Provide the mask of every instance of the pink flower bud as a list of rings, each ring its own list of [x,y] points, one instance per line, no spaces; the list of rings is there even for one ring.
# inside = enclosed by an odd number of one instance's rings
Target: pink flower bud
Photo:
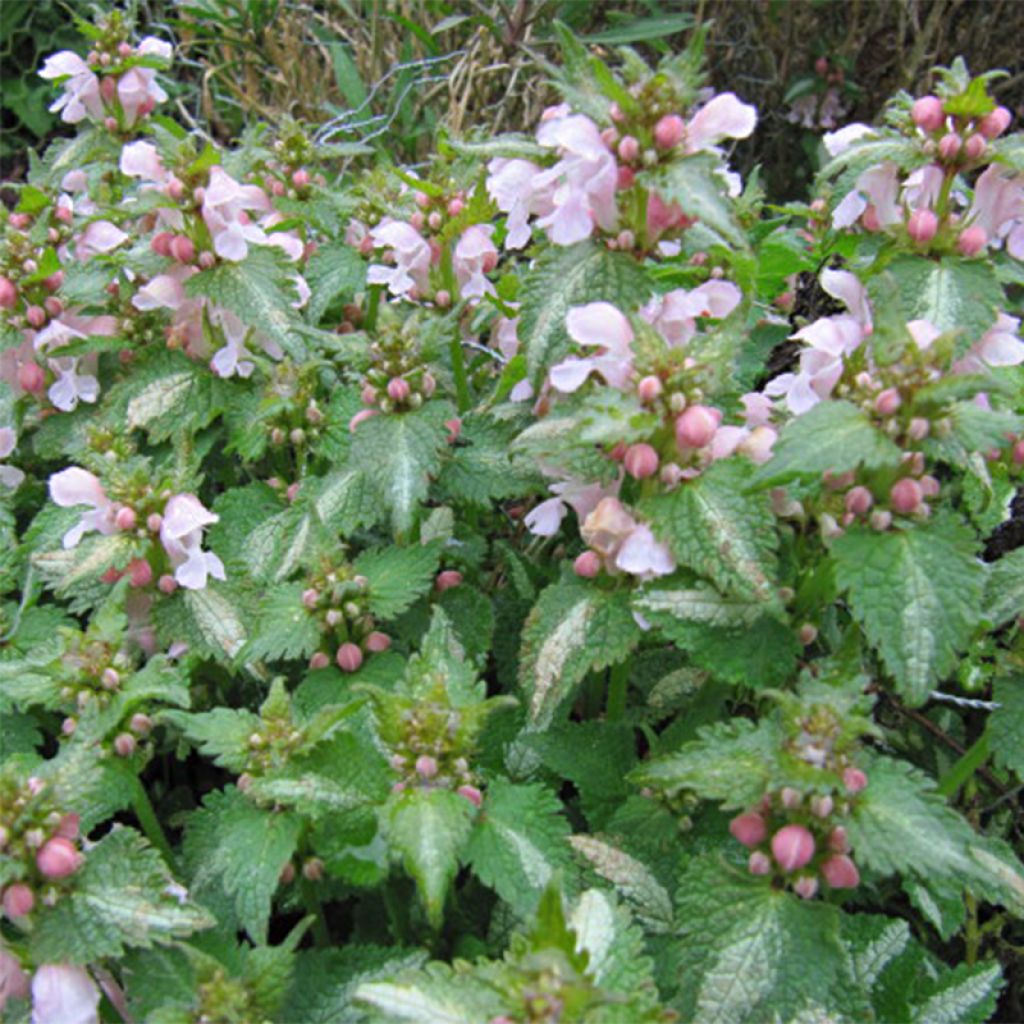
[[[937,497],[941,490],[941,485],[938,479],[930,475],[925,475],[920,478],[919,482],[923,496],[927,498],[932,498]]]
[[[620,165],[617,170],[616,189],[620,191],[629,189],[635,184],[635,173],[631,167]]]
[[[656,400],[663,392],[663,385],[660,379],[656,376],[651,375],[641,379],[637,386],[637,394],[641,402],[645,404],[650,404]]]
[[[44,308],[49,316],[55,318],[60,316],[64,310],[63,304],[57,297],[50,295],[44,301]]]
[[[978,125],[979,130],[986,139],[995,139],[1006,131],[1012,119],[1012,114],[1006,107],[998,106],[993,111],[982,118]]]
[[[827,840],[828,848],[835,853],[846,853],[849,849],[849,843],[846,829],[841,826],[837,826],[830,832]]]
[[[310,174],[304,169],[299,169],[292,174],[292,182],[296,188],[304,188],[310,183]]]
[[[153,581],[153,571],[151,565],[146,559],[138,558],[131,561],[128,567],[128,572],[130,585],[137,588],[147,586]]]
[[[750,856],[748,860],[748,869],[750,873],[756,876],[761,876],[769,874],[772,869],[771,862],[768,856],[762,851],[754,851]]]
[[[808,646],[814,643],[818,635],[818,629],[813,623],[805,623],[800,626],[797,636],[800,642],[803,646]]]
[[[454,198],[447,204],[447,211],[450,217],[454,217],[458,216],[463,211],[465,204],[460,198]]]
[[[299,492],[301,485],[300,481],[295,481],[286,488],[285,495],[285,499],[290,503],[294,502]]]
[[[931,94],[920,98],[914,102],[911,112],[914,123],[924,131],[930,133],[936,132],[943,127],[945,120],[945,114],[941,100]]]
[[[280,871],[278,880],[280,885],[290,885],[294,880],[296,875],[296,871],[293,864],[290,860]]]
[[[23,213],[11,214],[9,221],[10,225],[18,230],[23,230],[29,227],[31,223],[31,218],[29,214]]]
[[[461,796],[465,798],[477,808],[481,807],[483,798],[481,791],[475,786],[466,784],[459,787],[456,792]]]
[[[108,132],[113,133],[118,130],[118,124],[116,118],[109,116],[104,119],[103,123],[105,128]]]
[[[920,441],[927,437],[930,431],[930,423],[927,419],[916,417],[910,420],[908,427],[908,435],[911,439]]]
[[[36,855],[36,864],[40,872],[46,877],[52,879],[58,879],[66,877],[74,873],[79,867],[82,861],[82,856],[71,841],[61,836],[57,836],[47,841],[39,850]]]
[[[103,99],[107,103],[111,103],[116,95],[117,85],[117,77],[104,77],[100,83],[100,93]],[[101,54],[100,59],[101,64],[109,64],[110,58],[108,54]],[[116,120],[113,125],[116,129]]]
[[[939,142],[939,158],[949,165],[959,156],[963,141],[956,132],[950,132],[946,135],[943,135]]]
[[[0,308],[7,309],[12,309],[15,305],[17,301],[17,290],[14,284],[6,277],[0,276]]]
[[[414,200],[417,206],[422,209],[426,209],[430,203],[430,197],[423,192],[417,191],[414,196]]]
[[[803,867],[812,859],[815,851],[814,837],[803,825],[786,825],[774,834],[771,843],[773,856],[783,871],[790,872]]]
[[[443,219],[441,213],[435,210],[430,213],[427,218],[427,222],[430,229],[434,231],[438,231],[443,223]]]
[[[307,609],[312,610],[316,608],[320,598],[319,592],[314,588],[308,588],[303,591],[301,598],[302,603]]]
[[[451,294],[448,290],[442,289],[435,294],[435,303],[439,309],[444,309],[450,307],[451,303]]]
[[[864,515],[869,511],[873,504],[873,496],[868,488],[861,486],[857,486],[848,491],[845,497],[845,507],[847,511],[855,515]]]
[[[131,508],[126,506],[119,509],[115,517],[115,523],[118,529],[123,530],[131,530],[135,528],[136,524],[136,512]]]
[[[609,150],[614,150],[616,144],[619,138],[619,131],[613,126],[601,130],[600,136],[602,140]]]
[[[129,733],[120,733],[115,738],[113,745],[114,749],[118,756],[123,757],[129,757],[136,751],[136,739]]]
[[[1016,442],[1012,450],[1012,460],[1015,465],[1019,465],[1024,464],[1024,439]]]
[[[70,812],[63,815],[56,829],[55,834],[62,837],[70,840],[74,840],[78,837],[80,829],[80,815],[74,812]]]
[[[877,232],[881,230],[881,222],[875,205],[869,205],[864,211],[861,218],[862,225],[868,232]]]
[[[187,236],[179,235],[172,239],[169,245],[170,255],[179,262],[186,264],[192,263],[195,258],[195,247],[192,241]]]
[[[138,736],[147,736],[152,728],[152,721],[149,716],[140,712],[133,715],[129,723],[130,730]]]
[[[753,848],[759,845],[765,839],[767,832],[765,821],[760,814],[749,812],[734,817],[729,824],[729,831],[735,839],[748,848]]]
[[[447,429],[448,433],[446,439],[448,444],[454,444],[461,432],[462,421],[458,418],[453,418],[448,420],[444,421],[444,425]]]
[[[967,159],[971,161],[976,161],[984,154],[987,144],[984,136],[978,132],[970,136],[964,144],[963,150]]]
[[[675,438],[680,449],[695,448],[702,448],[711,442],[721,420],[721,414],[719,410],[700,405],[694,405],[685,409],[677,419],[675,425]]]
[[[635,162],[639,156],[640,148],[638,140],[630,134],[621,139],[618,145],[618,154],[620,159],[624,162],[628,164]]]
[[[429,398],[433,395],[436,389],[436,379],[428,372],[423,374],[421,382],[421,390],[424,397]]]
[[[834,807],[834,801],[831,795],[826,794],[813,797],[810,803],[811,812],[817,817],[822,818],[827,818],[832,814]]]
[[[821,873],[828,885],[834,889],[853,889],[859,885],[860,879],[857,867],[849,857],[843,854],[835,854],[821,864]]]
[[[619,123],[625,119],[625,115],[617,103],[612,102],[609,107],[608,113],[612,121]]]
[[[372,653],[380,653],[389,649],[392,641],[389,635],[379,631],[373,631],[366,636],[365,643],[366,650]]]
[[[665,150],[671,149],[678,145],[682,139],[685,132],[685,122],[678,114],[670,114],[662,117],[656,124],[654,130],[654,141],[659,148]]]
[[[2,903],[3,909],[7,916],[13,919],[23,917],[29,914],[34,909],[35,898],[31,889],[23,883],[14,883],[6,888],[3,893]]]
[[[594,552],[589,550],[581,553],[575,560],[573,566],[575,573],[582,578],[592,578],[597,576],[601,569],[601,561],[599,556]]]
[[[159,577],[157,584],[158,589],[166,595],[174,594],[178,587],[178,583],[172,575],[164,574]]]
[[[393,402],[401,403],[407,400],[411,393],[411,388],[408,382],[404,378],[396,377],[388,381],[386,392]]]
[[[844,769],[842,776],[843,784],[848,793],[855,794],[867,788],[868,780],[866,775],[861,769],[851,766]]]
[[[46,311],[41,307],[37,305],[28,306],[25,315],[30,326],[37,329],[41,328],[46,324],[48,319]]]
[[[645,443],[641,443],[630,446],[626,453],[624,460],[624,466],[628,474],[635,479],[645,479],[655,474],[658,470],[659,460],[657,453],[651,445]]]
[[[827,75],[829,68],[829,63],[827,57],[821,56],[815,60],[814,67],[815,71],[820,77],[824,77]]]
[[[987,243],[987,232],[979,225],[973,225],[966,228],[960,235],[957,241],[957,249],[963,255],[969,258],[978,255],[985,247]]]
[[[355,644],[350,642],[346,642],[339,647],[336,656],[336,664],[345,672],[354,672],[358,670],[362,664],[363,660],[363,655],[361,649]]]
[[[112,691],[117,689],[120,684],[120,676],[116,669],[108,667],[101,673],[101,683],[104,688]]]
[[[442,592],[446,590],[459,586],[463,581],[463,577],[462,573],[456,570],[445,570],[438,573],[435,582],[435,586],[438,592]]]
[[[36,362],[28,362],[21,365],[18,370],[18,384],[25,391],[32,394],[37,394],[43,391],[46,379],[44,370]]]
[[[209,270],[216,264],[216,257],[212,251],[204,250],[199,254],[198,263],[202,270]]]
[[[427,755],[421,755],[416,759],[415,766],[415,770],[423,779],[430,779],[436,776],[438,772],[438,763],[434,757]]]
[[[907,222],[908,234],[913,241],[920,244],[928,243],[935,236],[938,226],[938,217],[929,209],[916,209],[910,215]]]
[[[892,509],[899,514],[911,514],[917,509],[921,502],[923,496],[919,483],[910,477],[899,480],[891,489],[889,496]]]
[[[171,244],[175,237],[173,233],[167,231],[163,231],[156,234],[150,242],[150,246],[153,251],[162,256],[171,257]]]
[[[330,659],[326,653],[319,651],[312,655],[309,664],[310,670],[320,670],[328,667],[330,663]]]
[[[803,899],[812,899],[817,893],[819,886],[817,878],[813,876],[806,875],[800,877],[793,885],[794,892]]]
[[[617,244],[620,249],[628,251],[633,249],[635,244],[635,236],[633,232],[627,229],[620,232],[616,238]]]
[[[787,809],[792,810],[800,807],[802,802],[802,797],[799,791],[791,787],[784,787],[780,792],[780,801],[783,807]]]
[[[890,416],[896,413],[902,404],[900,393],[897,388],[887,388],[880,393],[876,398],[874,404],[874,409],[879,415],[886,416]]]
[[[372,417],[378,414],[378,410],[374,409],[365,409],[356,413],[349,421],[349,429],[351,433],[354,433],[360,424]]]

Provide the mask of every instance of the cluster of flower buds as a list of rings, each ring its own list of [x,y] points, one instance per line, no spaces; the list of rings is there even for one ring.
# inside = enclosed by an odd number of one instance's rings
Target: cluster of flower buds
[[[282,869],[279,876],[279,884],[284,885],[291,885],[299,875],[308,882],[320,882],[324,877],[325,867],[321,858],[314,856],[309,856],[297,861],[289,860]]]
[[[264,405],[271,411],[264,422],[271,444],[278,446],[289,444],[296,449],[318,441],[324,428],[325,415],[317,400],[314,380],[300,371],[288,358],[274,365],[265,389]]]
[[[129,653],[90,631],[86,632],[68,631],[66,644],[59,663],[56,667],[56,680],[60,686],[60,696],[66,708],[72,712],[63,722],[62,733],[70,736],[78,725],[74,714],[84,712],[93,705],[102,708],[108,706],[113,696],[121,690],[123,681],[135,671],[135,661]]]
[[[835,791],[804,793],[790,786],[766,795],[754,808],[733,818],[729,827],[734,838],[750,850],[747,869],[754,875],[773,876],[806,900],[818,894],[821,880],[831,889],[853,889],[860,883],[859,872],[851,856],[846,830],[841,822],[851,812],[851,800],[868,785],[864,771],[850,765],[842,772],[842,788]]]
[[[218,516],[206,509],[194,494],[174,494],[170,489],[159,490],[146,483],[122,495],[123,501],[111,500],[97,476],[79,467],[71,467],[51,476],[49,486],[51,499],[60,507],[91,506],[78,523],[64,535],[63,544],[66,549],[75,547],[87,532],[96,531],[102,534],[131,533],[141,542],[149,542],[148,552],[132,559],[124,570],[110,569],[103,576],[104,581],[112,584],[127,574],[132,587],[147,587],[155,581],[161,593],[172,594],[179,585],[191,589],[205,588],[208,577],[225,580],[224,565],[216,555],[201,549],[203,528],[220,520]]]
[[[574,560],[574,570],[580,577],[593,578],[603,571],[613,575],[627,573],[644,580],[670,574],[677,567],[668,546],[655,538],[649,526],[636,520],[629,510],[616,497],[603,497],[581,522],[581,534],[588,548]]]
[[[317,617],[324,645],[332,649],[334,663],[345,673],[356,672],[362,665],[366,655],[388,650],[391,644],[390,636],[376,628],[377,624],[369,609],[369,579],[356,573],[350,564],[344,563],[320,571],[307,579],[301,598],[304,608]],[[330,666],[332,655],[323,650],[319,650],[310,658],[310,669],[321,669]]]
[[[14,921],[24,921],[38,905],[51,906],[60,898],[63,882],[78,871],[84,860],[79,844],[79,815],[57,809],[44,781],[34,777],[22,780],[6,775],[0,778],[0,862],[6,882],[0,894],[0,905],[5,916]]]
[[[127,25],[119,12],[112,12],[98,25],[100,33],[85,59],[70,51],[61,51],[47,58],[39,76],[63,84],[64,94],[49,108],[53,112],[60,111],[63,122],[74,124],[86,119],[101,123],[110,132],[128,132],[150,114],[158,103],[169,98],[157,81],[157,69],[166,67],[174,52],[171,44],[153,37],[146,37],[136,47],[127,41]]]
[[[402,715],[405,732],[402,745],[394,750],[389,760],[390,767],[402,777],[392,785],[392,792],[401,792],[414,787],[453,790],[477,807],[481,805],[483,797],[465,754],[453,749],[451,738],[458,733],[460,711],[453,708],[424,703],[405,710]]]
[[[267,775],[285,764],[292,755],[302,747],[306,740],[304,732],[295,722],[288,706],[268,708],[265,704],[261,711],[261,721],[259,727],[250,734],[247,741],[248,753],[244,771],[238,776],[237,787],[244,792],[248,790],[256,778]]]
[[[311,172],[309,168],[317,159],[317,151],[313,142],[297,123],[289,121],[284,124],[280,137],[272,144],[274,157],[265,163],[266,173],[261,183],[269,195],[291,199],[302,199],[309,197],[312,184],[323,188],[327,182],[323,175],[315,171]]]
[[[412,345],[404,337],[392,336],[374,341],[369,347],[371,366],[366,372],[362,385],[361,398],[365,408],[353,416],[349,424],[350,431],[355,431],[360,424],[378,413],[401,412],[420,408],[436,391],[437,382]]]

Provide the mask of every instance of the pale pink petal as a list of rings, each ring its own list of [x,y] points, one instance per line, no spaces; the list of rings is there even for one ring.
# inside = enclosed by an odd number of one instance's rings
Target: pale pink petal
[[[849,271],[826,269],[820,275],[821,286],[827,293],[845,304],[854,318],[865,326],[871,324],[871,313],[866,290],[857,276]]]
[[[78,505],[86,505],[98,508],[108,506],[110,502],[99,479],[93,474],[79,467],[70,467],[51,476],[48,483],[50,497],[59,507],[72,507]]]
[[[164,41],[152,36],[147,36],[142,39],[137,49],[137,54],[148,56],[152,56],[166,60],[171,60],[173,53],[173,47],[171,43]]]
[[[597,361],[593,359],[580,359],[570,358],[552,367],[549,373],[549,379],[552,387],[563,393],[572,393],[579,389],[590,375],[597,367]]]
[[[120,161],[120,169],[122,173],[128,176],[154,182],[162,182],[167,175],[156,147],[150,143],[143,141],[138,141],[126,145],[122,151]]]
[[[857,190],[848,193],[832,212],[832,226],[837,229],[841,229],[849,227],[856,223],[868,206],[868,202]]]
[[[219,516],[207,510],[193,494],[177,494],[168,499],[164,510],[161,531],[161,539],[168,538],[174,540],[178,540],[195,531],[201,530],[204,526],[219,522]]]
[[[903,222],[904,211],[898,201],[899,185],[899,169],[895,163],[887,162],[863,172],[857,181],[857,189],[866,196],[874,207],[880,224],[886,226]]]
[[[154,278],[146,285],[138,291],[132,299],[132,305],[141,311],[147,311],[160,308],[165,308],[175,310],[179,309],[185,300],[185,293],[181,282],[175,277],[165,274]]]
[[[686,148],[690,153],[715,145],[726,138],[740,139],[749,137],[757,125],[757,112],[753,106],[743,103],[731,92],[716,96],[700,109],[687,125]]]
[[[78,55],[70,51],[61,51],[48,57],[38,74],[45,79],[52,79],[67,76],[83,75],[92,73],[88,64]]]
[[[107,253],[128,240],[129,236],[109,221],[95,221],[88,226],[78,240],[76,246],[76,254],[79,259],[85,259],[97,253]]]
[[[840,155],[862,138],[875,135],[875,130],[870,126],[860,123],[853,123],[833,132],[825,134],[822,138],[822,142],[830,157],[834,157]]]
[[[595,302],[582,306],[572,307],[566,317],[566,329],[572,339],[581,345],[598,345],[618,354],[627,354],[634,336],[632,328],[627,318],[614,306],[606,302]]]
[[[565,505],[560,498],[551,498],[541,503],[528,513],[524,520],[525,525],[530,532],[538,536],[552,536],[558,532],[562,520],[566,513]]]
[[[101,993],[84,968],[70,965],[43,965],[36,971],[32,981],[32,1007],[31,1024],[97,1024]]]
[[[635,576],[661,576],[669,574],[675,570],[675,563],[667,546],[656,541],[648,525],[639,524],[623,541],[615,557],[615,566],[623,571]]]
[[[928,349],[931,345],[941,334],[941,330],[926,319],[917,319],[907,323],[907,329],[919,350],[923,351]]]

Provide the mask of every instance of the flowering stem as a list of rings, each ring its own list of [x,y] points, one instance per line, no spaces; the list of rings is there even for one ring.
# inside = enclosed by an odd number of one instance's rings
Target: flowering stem
[[[308,913],[314,917],[312,926],[315,944],[317,948],[329,948],[331,943],[321,903],[313,884],[305,879],[301,879],[299,888],[300,896],[303,906]]]
[[[948,798],[952,797],[974,774],[984,763],[989,755],[988,734],[983,734],[957,761],[939,782],[938,791]]]
[[[376,327],[377,317],[383,286],[370,286],[368,290],[369,294],[368,304],[364,320],[364,328],[367,333],[372,333]]]
[[[173,851],[160,824],[147,791],[140,781],[136,777],[132,802],[132,808],[144,834],[154,848],[158,850],[173,874],[177,877],[178,869]]]
[[[606,710],[606,720],[611,721],[620,721],[624,716],[626,707],[629,673],[629,661],[624,661],[610,667],[609,673],[608,692]]]
[[[471,406],[471,401],[461,336],[457,325],[450,343],[450,353],[456,389],[457,408],[461,416]]]

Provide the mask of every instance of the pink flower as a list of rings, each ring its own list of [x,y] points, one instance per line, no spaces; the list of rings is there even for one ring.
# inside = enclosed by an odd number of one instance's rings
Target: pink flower
[[[682,347],[697,333],[697,318],[721,319],[729,315],[741,301],[742,293],[733,283],[713,279],[688,292],[682,289],[677,289],[651,301],[641,311],[641,316],[656,328],[670,347]]]
[[[102,995],[85,968],[68,965],[43,965],[36,971],[32,981],[32,1007],[31,1024],[96,1024],[99,1020],[97,1009]]]
[[[984,373],[991,367],[1019,366],[1024,360],[1024,342],[1017,336],[1020,326],[1020,319],[999,312],[995,323],[969,351],[951,367],[954,373]]]
[[[614,562],[616,568],[644,580],[670,574],[675,571],[676,565],[668,546],[656,540],[648,526],[644,524],[638,524],[623,541],[616,554]]]
[[[268,238],[262,230],[252,223],[247,211],[255,210],[267,213],[271,212],[269,200],[260,187],[249,185],[242,185],[225,173],[221,167],[215,166],[210,169],[209,183],[204,191],[201,213],[212,237],[215,251],[221,258],[235,262],[241,261],[247,256],[249,243],[268,244]]]
[[[488,294],[494,294],[494,287],[485,275],[486,271],[493,268],[497,260],[498,251],[490,237],[494,229],[492,225],[473,225],[465,231],[454,249],[453,258],[453,267],[463,299],[479,299]]]
[[[158,151],[154,145],[145,141],[137,141],[125,145],[121,152],[120,163],[120,171],[127,176],[162,185],[172,176],[164,167]]]
[[[61,118],[65,123],[75,124],[88,117],[100,119],[104,113],[98,78],[83,59],[71,51],[61,51],[47,58],[39,75],[45,79],[62,79],[65,92],[48,108],[52,112],[62,111]]]
[[[0,461],[13,453],[17,443],[17,436],[15,430],[11,427],[0,427]],[[13,489],[20,485],[24,478],[24,473],[18,468],[11,466],[0,465],[0,483],[8,488]]]
[[[607,572],[624,572],[645,580],[669,574],[676,569],[675,562],[667,546],[656,540],[648,526],[637,522],[617,498],[607,497],[601,500],[582,523],[581,533],[588,546],[602,558]]]
[[[837,157],[863,138],[876,135],[876,131],[870,126],[860,123],[853,123],[833,132],[827,133],[822,137],[822,142],[830,157]]]
[[[63,548],[68,549],[75,548],[85,533],[95,531],[108,536],[118,531],[115,520],[116,507],[107,496],[99,479],[93,474],[79,467],[70,467],[51,476],[48,484],[51,500],[60,507],[90,506],[92,511],[84,513],[79,523],[66,533],[63,539]]]
[[[981,174],[976,183],[973,202],[967,215],[967,220],[974,226],[981,227],[989,240],[998,245],[1005,241],[1007,250],[1015,259],[1024,260],[1024,174],[1012,174],[999,164],[992,164]]]
[[[627,319],[618,309],[605,301],[572,308],[566,316],[566,326],[570,337],[580,345],[598,347],[598,355],[586,358],[570,358],[551,368],[550,381],[555,389],[564,393],[574,392],[585,382],[591,372],[597,372],[612,387],[624,389],[632,373],[632,349],[633,331]]]
[[[753,106],[742,103],[732,92],[717,95],[696,112],[686,126],[686,152],[691,154],[701,150],[711,149],[727,138],[744,139],[751,135],[757,125],[757,112]]]
[[[555,497],[539,504],[525,517],[524,522],[527,527],[534,535],[547,537],[556,534],[566,513],[567,506],[572,508],[581,522],[585,519],[603,498],[609,496],[610,491],[617,491],[617,485],[610,489],[598,484],[588,484],[572,479],[551,484],[549,490]]]
[[[149,110],[158,103],[165,101],[169,97],[156,80],[157,70],[148,67],[138,66],[130,69],[120,76],[117,83],[117,94],[125,115],[125,125],[131,127],[140,113]]]
[[[109,252],[128,240],[129,236],[112,223],[104,220],[92,222],[77,239],[75,247],[75,255],[79,260],[84,262],[94,255]]]
[[[505,249],[521,249],[529,242],[531,234],[528,222],[530,216],[549,213],[551,205],[550,194],[554,189],[536,189],[534,184],[543,169],[529,160],[497,158],[488,163],[487,192],[501,211],[507,215]]]
[[[393,252],[395,260],[394,266],[374,264],[368,268],[367,283],[387,285],[389,293],[398,297],[407,296],[415,287],[421,294],[429,290],[429,274],[431,262],[431,251],[429,243],[407,222],[386,219],[371,230],[370,235],[376,247],[386,247]]]
[[[28,975],[22,970],[19,960],[4,949],[0,948],[0,1011],[3,1011],[9,999],[26,999],[30,991]]]
[[[898,201],[899,191],[899,169],[895,163],[885,162],[863,172],[858,178],[852,191],[846,195],[833,211],[832,224],[837,229],[851,226],[865,213],[869,205],[874,209],[879,226],[883,227],[903,222],[903,211]]]
[[[204,527],[219,521],[219,517],[205,508],[195,496],[190,494],[179,494],[171,497],[165,506],[160,532],[160,539],[175,569],[174,578],[180,585],[188,589],[203,589],[206,585],[208,576],[221,580],[226,578],[223,563],[214,553],[201,551],[202,532]]]

